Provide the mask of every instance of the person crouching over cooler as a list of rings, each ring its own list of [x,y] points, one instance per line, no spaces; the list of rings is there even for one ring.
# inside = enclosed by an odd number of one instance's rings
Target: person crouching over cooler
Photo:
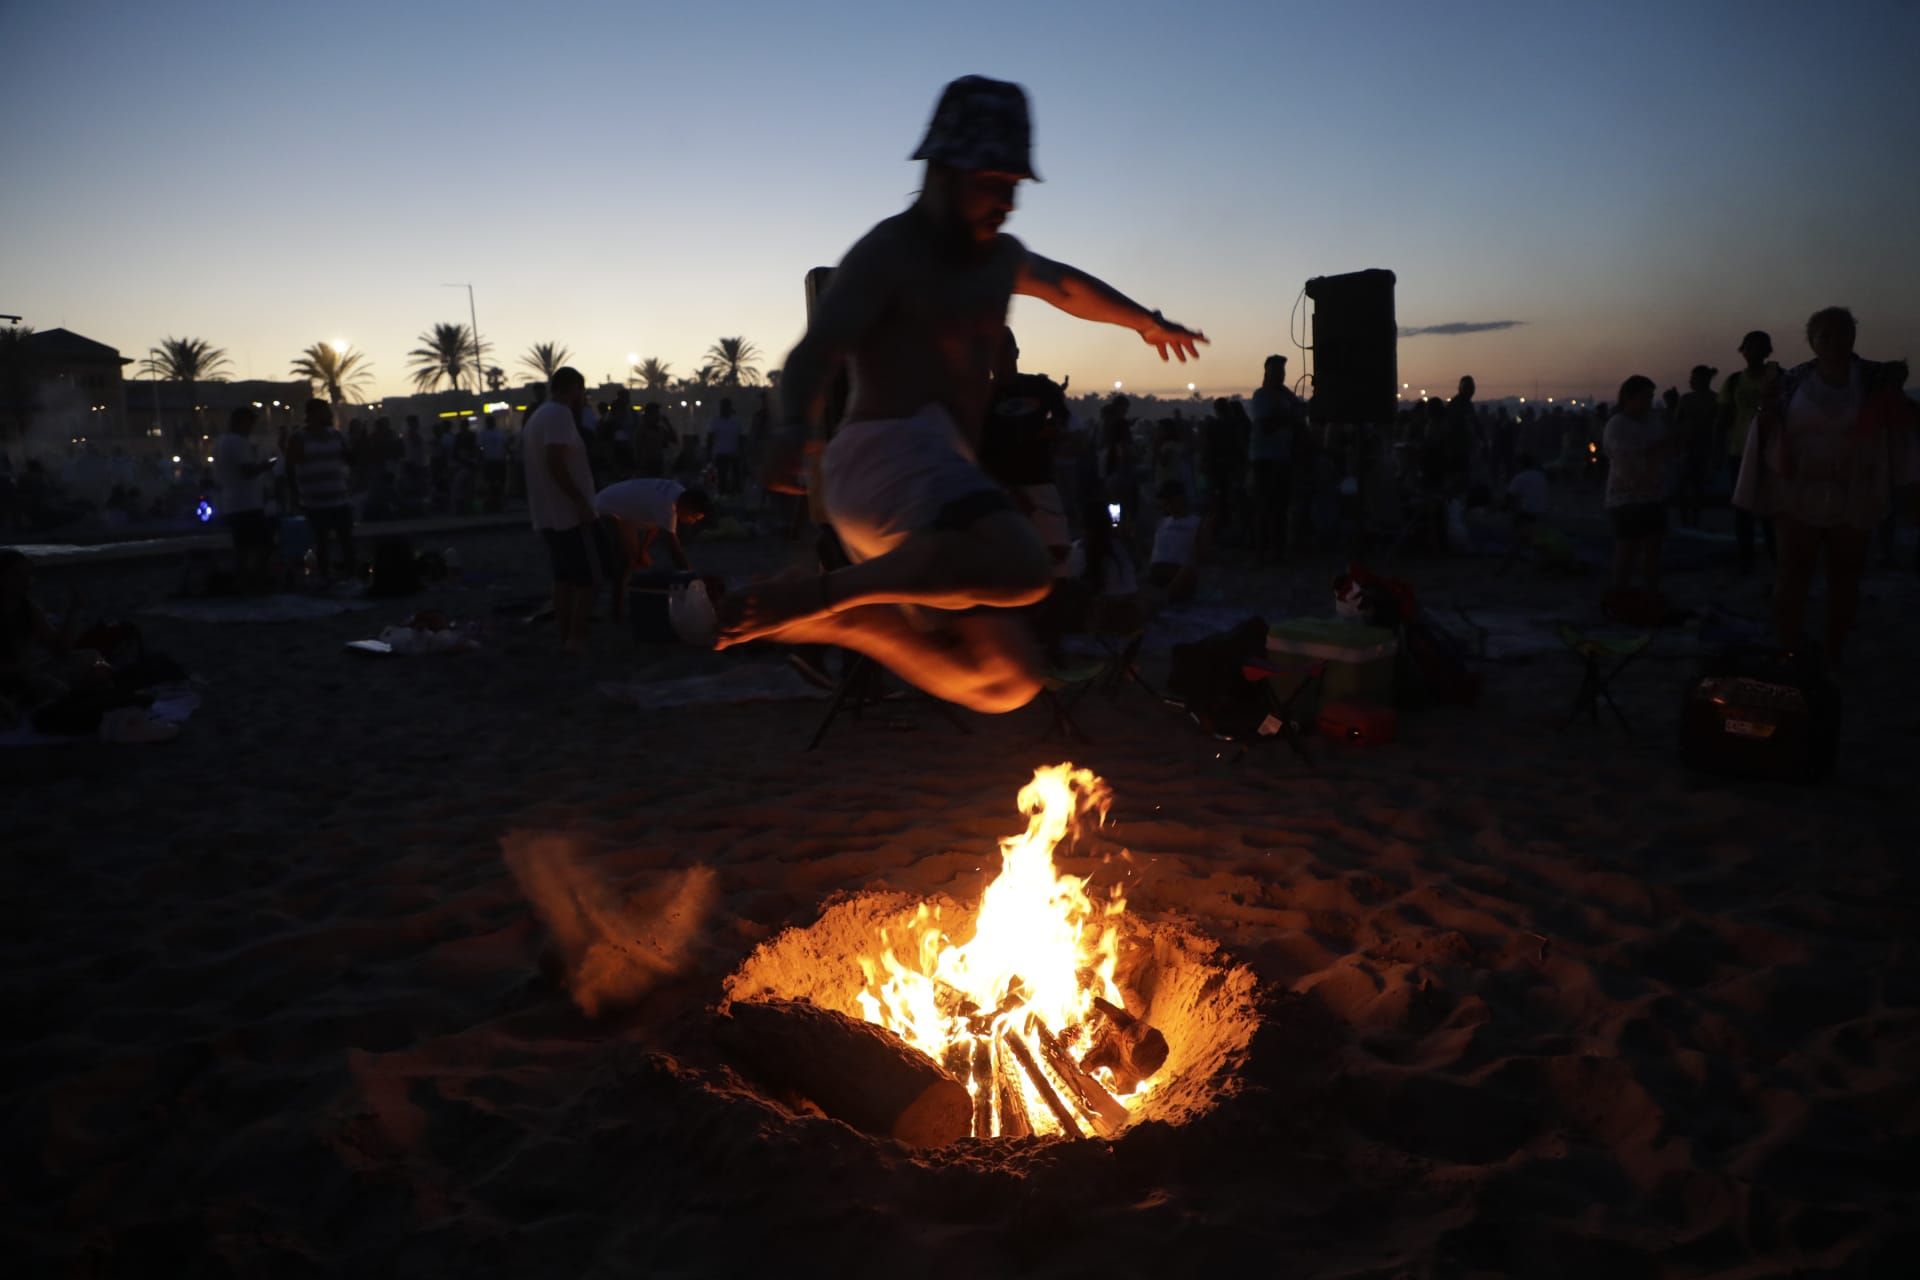
[[[703,490],[687,488],[670,479],[636,478],[612,484],[599,492],[593,504],[613,548],[613,610],[615,619],[625,618],[629,579],[634,570],[652,567],[656,550],[663,550],[679,571],[691,568],[679,532],[703,521],[711,510],[708,496]]]

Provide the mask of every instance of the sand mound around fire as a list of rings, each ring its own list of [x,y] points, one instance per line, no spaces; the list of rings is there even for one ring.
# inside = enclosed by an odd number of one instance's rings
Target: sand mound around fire
[[[1227,961],[1216,944],[1178,924],[1129,917],[1122,919],[1117,981],[1129,995],[1130,1010],[1165,1034],[1169,1055],[1132,1119],[1179,1124],[1195,1119],[1238,1091],[1238,1075],[1257,1024],[1255,978],[1248,968]],[[949,934],[965,937],[973,930],[973,910],[947,899],[925,899],[902,893],[867,891],[831,902],[814,925],[790,929],[758,947],[724,983],[727,1001],[773,998],[800,999],[857,1018],[863,1017],[858,997],[867,982],[859,960],[876,958],[889,940],[911,937],[923,902]]]

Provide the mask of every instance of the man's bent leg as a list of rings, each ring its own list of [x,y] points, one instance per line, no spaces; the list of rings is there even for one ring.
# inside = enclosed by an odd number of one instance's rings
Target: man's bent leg
[[[832,645],[852,650],[878,662],[907,682],[941,699],[982,713],[997,714],[1015,710],[1032,700],[1040,690],[1041,655],[1022,619],[994,612],[958,615],[941,632],[922,632],[897,606],[869,605],[795,622],[778,633],[784,643]]]
[[[903,604],[956,611],[981,606],[1013,608],[1037,602],[1049,591],[1053,577],[1046,549],[1026,518],[1013,511],[996,511],[975,521],[964,530],[931,530],[914,534],[877,557],[821,575],[787,574],[749,587],[727,598],[728,617],[723,624],[718,647],[726,647],[786,629],[796,622],[873,604]]]

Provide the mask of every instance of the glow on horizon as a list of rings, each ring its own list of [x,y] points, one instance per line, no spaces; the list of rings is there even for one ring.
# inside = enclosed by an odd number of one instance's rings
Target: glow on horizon
[[[439,282],[471,279],[490,359],[517,380],[532,343],[559,341],[590,380],[624,381],[638,355],[691,374],[717,335],[746,334],[775,368],[804,325],[801,279],[911,197],[919,170],[906,161],[944,80],[977,69],[1029,85],[1042,183],[1024,187],[1010,231],[1209,334],[1197,372],[1163,364],[1137,337],[1015,300],[1025,364],[1074,384],[1173,395],[1196,373],[1213,394],[1250,390],[1268,352],[1297,355],[1288,317],[1305,278],[1376,265],[1396,270],[1401,325],[1521,320],[1506,331],[1406,338],[1398,349],[1403,380],[1443,389],[1470,371],[1486,397],[1604,398],[1631,371],[1679,386],[1694,362],[1732,368],[1739,334],[1767,327],[1784,357],[1800,359],[1803,316],[1834,301],[1856,308],[1865,354],[1908,355],[1920,344],[1920,242],[1903,224],[1916,201],[1904,144],[1920,131],[1905,52],[1920,43],[1920,6],[1872,4],[1872,41],[1791,40],[1808,17],[1787,4],[1514,8],[1489,18],[1405,2],[1375,6],[995,4],[936,11],[853,3],[829,11],[741,0],[720,39],[704,10],[595,3],[543,10],[537,41],[520,6],[340,3],[311,12],[218,1],[143,10],[79,1],[0,9],[0,71],[15,89],[0,189],[0,308],[141,353],[166,335],[202,337],[230,352],[236,377],[280,378],[317,332],[352,332],[375,400],[409,390],[406,354],[434,322],[467,322],[465,300]],[[581,42],[597,50],[651,49],[644,87],[580,63]]]

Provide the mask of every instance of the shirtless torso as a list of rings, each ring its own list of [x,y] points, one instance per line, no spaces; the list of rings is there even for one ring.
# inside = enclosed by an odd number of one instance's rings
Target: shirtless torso
[[[880,294],[872,322],[854,342],[848,355],[851,386],[847,417],[854,421],[905,418],[932,401],[944,405],[968,441],[976,443],[990,395],[992,358],[1028,253],[1015,237],[1001,233],[989,245],[942,245],[917,212],[910,210],[879,223],[848,256],[848,263],[873,268],[877,279],[841,278],[834,283]]]

